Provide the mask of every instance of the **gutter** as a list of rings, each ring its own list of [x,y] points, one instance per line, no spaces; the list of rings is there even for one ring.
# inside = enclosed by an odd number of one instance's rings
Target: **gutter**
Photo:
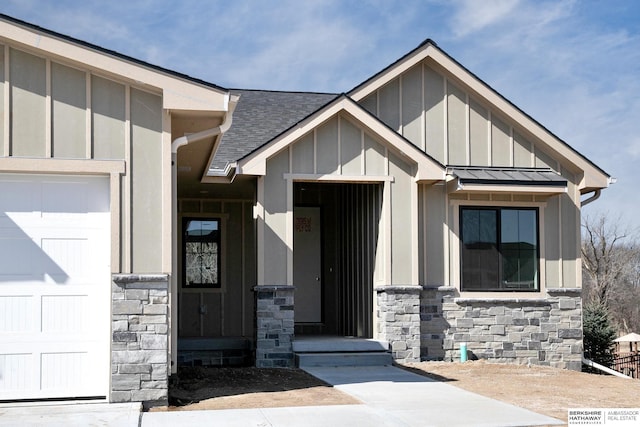
[[[171,145],[172,154],[176,154],[178,149],[182,146],[208,138],[224,134],[231,126],[233,113],[239,99],[239,96],[233,96],[229,101],[229,107],[227,113],[225,114],[223,122],[218,126],[195,133],[176,138]]]
[[[593,195],[590,197],[586,199],[581,201],[580,206],[583,207],[594,201],[595,201],[600,197],[601,193],[601,189],[598,189],[593,191]]]

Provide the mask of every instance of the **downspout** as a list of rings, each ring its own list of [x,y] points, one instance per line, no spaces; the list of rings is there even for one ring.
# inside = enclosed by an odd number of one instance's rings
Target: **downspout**
[[[600,197],[601,193],[601,189],[598,189],[593,191],[593,195],[590,197],[582,201],[581,202],[580,206],[583,207],[592,202],[596,200]]]
[[[219,126],[195,133],[176,138],[171,144],[172,204],[172,224],[173,234],[172,238],[173,242],[172,247],[172,270],[176,275],[177,269],[178,215],[177,196],[177,150],[182,146],[208,138],[217,136],[225,133],[231,126],[233,113],[240,97],[228,95],[224,103],[228,105],[227,111],[222,122]],[[170,368],[171,373],[177,372],[177,306],[177,301],[172,300],[173,296],[177,296],[177,280],[171,277],[170,302],[170,317],[171,327],[169,351],[171,355]],[[214,154],[216,148],[214,145],[211,156]]]
[[[208,138],[223,134],[231,127],[233,112],[237,103],[237,98],[229,102],[229,109],[225,115],[222,123],[218,126],[195,133],[176,138],[171,145],[172,154],[176,154],[178,149],[182,146]]]

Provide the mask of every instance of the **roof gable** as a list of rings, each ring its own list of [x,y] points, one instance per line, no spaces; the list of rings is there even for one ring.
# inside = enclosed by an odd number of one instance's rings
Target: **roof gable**
[[[375,114],[392,127],[443,163],[450,165],[520,167],[550,167],[558,171],[565,168],[583,180],[578,185],[583,193],[594,189],[608,187],[609,175],[502,96],[439,48],[433,41],[427,40],[418,47],[350,91],[348,95]],[[488,129],[475,132],[477,137],[481,131],[489,135],[488,160],[477,161],[471,152],[474,148],[478,149],[470,122],[484,114]],[[425,89],[429,79],[442,79],[441,87],[440,93],[428,93]],[[423,103],[423,112],[408,111],[412,118],[422,113],[425,117],[408,122],[403,109],[412,109],[416,103]],[[493,133],[502,139],[491,148]],[[406,89],[402,86],[406,81],[408,86],[413,81],[414,87]],[[428,107],[439,108],[440,117]],[[457,147],[450,143],[457,138],[459,142]],[[420,67],[424,76],[420,76]]]
[[[416,179],[422,181],[432,181],[445,180],[445,167],[430,157],[365,110],[346,95],[342,95],[333,101],[246,156],[237,162],[237,173],[241,174],[258,175],[266,175],[266,164],[268,159],[274,156],[290,145],[298,141],[314,129],[319,127],[331,119],[341,114],[370,134],[375,136],[377,141],[409,163],[416,166]]]

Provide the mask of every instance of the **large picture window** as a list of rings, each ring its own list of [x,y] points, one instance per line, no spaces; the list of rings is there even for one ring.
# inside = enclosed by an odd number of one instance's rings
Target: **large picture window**
[[[220,272],[221,253],[220,219],[184,218],[183,223],[183,288],[221,288]]]
[[[461,254],[461,291],[539,291],[539,276],[538,210],[534,208],[510,208],[460,207]]]

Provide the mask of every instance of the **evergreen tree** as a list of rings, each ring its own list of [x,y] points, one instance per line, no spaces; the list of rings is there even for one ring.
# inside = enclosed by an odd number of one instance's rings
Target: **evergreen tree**
[[[613,359],[612,347],[616,334],[611,321],[607,307],[603,304],[599,303],[591,303],[584,306],[583,317],[584,347],[585,357],[595,362],[608,367],[611,366]]]

